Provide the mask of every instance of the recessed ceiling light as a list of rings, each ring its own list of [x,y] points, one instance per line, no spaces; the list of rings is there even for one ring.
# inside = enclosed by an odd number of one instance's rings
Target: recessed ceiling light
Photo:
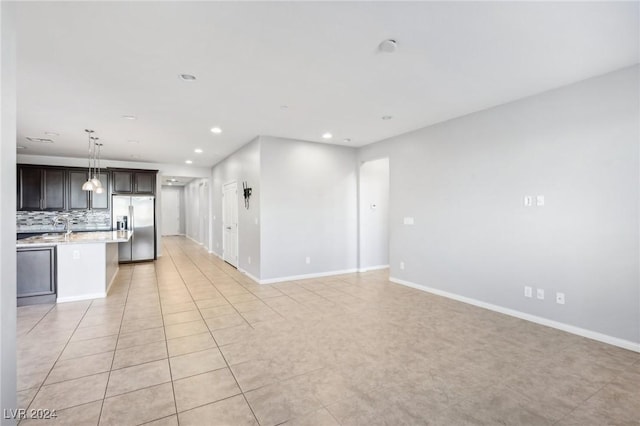
[[[16,145],[16,149],[20,150],[23,149],[27,149],[27,147],[18,145],[17,147]]]
[[[197,154],[203,153],[203,150],[199,148],[197,148],[193,151],[196,153],[199,153]]]
[[[43,133],[46,135],[49,136],[59,136],[59,133],[48,131],[47,131]]]
[[[121,118],[129,120],[136,120],[137,118],[136,116],[130,115],[122,115]]]
[[[327,132],[322,135],[323,140],[324,139],[330,139],[334,136],[331,133]]]
[[[196,80],[196,77],[194,75],[186,74],[180,74],[180,78],[183,80],[188,81],[192,81]]]
[[[210,129],[212,133],[216,134],[220,134],[222,131],[220,127],[214,127]]]
[[[178,180],[174,178],[173,178],[168,181],[174,182],[178,182]]]
[[[186,160],[185,163],[187,164],[191,164],[194,162],[191,160]]]
[[[31,142],[44,143],[51,143],[55,142],[51,139],[47,138],[28,137],[27,137],[26,138],[27,140]]]
[[[343,142],[347,143],[351,142],[351,139],[350,138],[346,138],[342,140],[344,141]]]
[[[168,185],[171,186],[172,184],[172,182],[168,182]]]
[[[384,115],[386,116],[382,116],[382,120],[391,120],[393,117],[389,115]]]

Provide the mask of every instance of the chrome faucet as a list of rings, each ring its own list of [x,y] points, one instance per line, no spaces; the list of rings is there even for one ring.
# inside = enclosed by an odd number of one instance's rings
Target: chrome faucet
[[[64,225],[64,230],[66,235],[72,234],[72,230],[70,228],[70,221],[68,216],[66,215],[58,215],[53,218],[53,222],[54,228],[61,221]]]

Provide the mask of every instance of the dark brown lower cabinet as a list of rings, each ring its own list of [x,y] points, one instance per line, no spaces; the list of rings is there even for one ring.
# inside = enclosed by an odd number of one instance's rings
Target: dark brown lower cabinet
[[[49,247],[21,247],[17,249],[17,306],[47,303],[56,303],[56,252],[54,246]]]

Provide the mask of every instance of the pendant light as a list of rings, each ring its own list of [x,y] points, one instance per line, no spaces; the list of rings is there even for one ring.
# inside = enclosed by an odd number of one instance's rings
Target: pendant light
[[[96,142],[100,139],[97,137],[92,137],[93,145],[93,177],[91,180],[92,185],[93,183],[94,189],[95,190],[99,189],[97,188],[102,188],[102,184],[99,179],[98,177],[97,170],[96,166],[97,148],[98,143]]]
[[[96,143],[97,149],[97,158],[98,170],[97,174],[99,177],[101,170],[101,148],[103,144],[101,143]],[[104,192],[104,188],[101,183],[99,187],[95,189],[96,194],[101,194]]]
[[[96,188],[91,179],[91,174],[92,170],[91,169],[92,145],[93,141],[91,136],[94,130],[84,129],[88,136],[88,179],[82,186],[82,190],[87,191],[92,191]]]

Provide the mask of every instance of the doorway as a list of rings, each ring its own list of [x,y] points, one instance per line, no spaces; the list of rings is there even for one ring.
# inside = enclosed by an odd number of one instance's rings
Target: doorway
[[[388,268],[389,262],[389,158],[383,158],[364,162],[360,166],[359,183],[359,270],[362,272],[370,270]]]
[[[223,237],[223,260],[237,268],[238,266],[238,207],[237,182],[231,182],[223,185],[223,207],[222,211],[223,215],[222,221],[223,225],[222,233]]]
[[[182,224],[183,216],[181,213],[182,209],[183,188],[163,187],[162,189],[161,206],[161,214],[162,226],[161,230],[163,236],[176,235],[184,235],[184,228]]]

